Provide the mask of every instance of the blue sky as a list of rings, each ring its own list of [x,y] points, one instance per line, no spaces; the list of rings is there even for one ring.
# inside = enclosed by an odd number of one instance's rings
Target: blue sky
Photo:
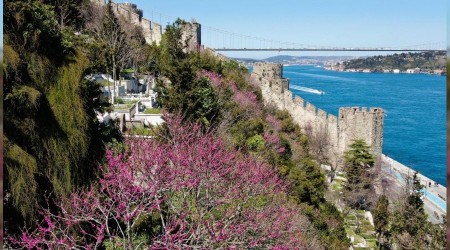
[[[322,46],[366,47],[397,47],[446,41],[447,4],[445,0],[332,0],[199,0],[154,0],[150,1],[137,0],[131,1],[144,11],[144,16],[164,24],[172,22],[178,17],[188,20],[194,18],[202,24],[204,36],[208,31],[207,26],[246,35],[302,44]],[[220,40],[218,33],[212,33],[210,40]],[[262,55],[264,53],[240,53],[244,56]],[[203,41],[207,42],[205,35]]]

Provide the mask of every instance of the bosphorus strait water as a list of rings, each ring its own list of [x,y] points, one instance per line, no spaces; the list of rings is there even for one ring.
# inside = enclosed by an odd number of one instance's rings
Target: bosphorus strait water
[[[433,75],[415,74],[361,73],[328,71],[322,68],[301,65],[303,66],[285,66],[283,70],[283,77],[290,79],[290,89],[294,95],[298,95],[327,112],[337,116],[339,107],[382,107],[385,112],[383,147],[383,153],[445,186],[446,186],[446,88],[445,77]]]

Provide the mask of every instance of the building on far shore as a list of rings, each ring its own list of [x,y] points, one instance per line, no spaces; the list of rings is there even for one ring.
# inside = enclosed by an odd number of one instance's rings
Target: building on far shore
[[[412,74],[415,73],[420,73],[421,72],[420,68],[416,68],[412,69],[414,68],[410,68],[406,70],[406,73]]]
[[[441,69],[435,69],[437,70],[433,70],[433,74],[442,75],[446,74],[445,73],[445,71]]]

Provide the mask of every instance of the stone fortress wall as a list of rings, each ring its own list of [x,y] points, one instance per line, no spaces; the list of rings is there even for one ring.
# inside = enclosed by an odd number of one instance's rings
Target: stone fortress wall
[[[160,24],[155,22],[152,23],[151,20],[147,19],[143,17],[143,11],[140,9],[138,9],[136,4],[128,3],[119,3],[111,2],[112,8],[115,13],[120,15],[132,24],[136,25],[142,28],[142,31],[145,38],[146,43],[150,44],[154,42],[159,45],[162,37],[162,28]],[[102,5],[104,5],[108,2],[104,0],[92,0],[90,1]]]
[[[331,164],[341,167],[342,163],[341,159],[345,151],[349,149],[349,145],[356,139],[363,139],[371,148],[371,152],[377,158],[381,156],[382,152],[384,117],[384,111],[380,108],[370,108],[368,111],[366,108],[350,107],[340,108],[338,117],[330,114],[297,96],[293,99],[292,93],[289,89],[289,79],[282,78],[283,72],[283,64],[255,63],[253,67],[252,77],[260,83],[264,103],[273,105],[281,110],[286,109],[297,123],[303,128],[308,125],[310,125],[314,133],[325,133],[328,138],[330,147],[328,148],[327,156]]]
[[[281,110],[286,109],[297,123],[303,128],[310,124],[314,132],[321,133],[325,133],[329,140],[330,147],[328,151],[328,158],[334,166],[342,166],[341,160],[343,154],[354,139],[363,139],[371,148],[372,153],[377,157],[381,157],[382,151],[384,116],[384,111],[380,108],[370,108],[368,111],[366,108],[352,107],[340,108],[338,117],[331,114],[327,114],[324,110],[316,108],[313,104],[304,101],[301,97],[297,96],[293,99],[292,93],[289,89],[289,80],[283,77],[283,64],[255,63],[253,67],[252,77],[259,81],[261,88],[264,101],[267,104],[272,104]],[[123,16],[131,23],[141,27],[147,43],[160,43],[162,35],[161,25],[144,18],[143,17],[143,11],[134,4],[128,3],[112,3],[113,10]],[[193,21],[184,25],[182,39],[188,44],[187,51],[193,51],[201,49],[201,26],[197,21]],[[106,0],[91,0],[91,1],[102,5],[106,4]]]
[[[132,24],[136,25],[142,28],[142,31],[145,38],[147,44],[150,44],[154,42],[158,45],[160,44],[162,37],[162,26],[158,23],[152,21],[143,17],[143,11],[140,9],[138,9],[136,4],[129,3],[127,2],[123,3],[119,3],[111,2],[112,7],[114,12],[120,15]],[[194,21],[186,24],[183,28],[183,40],[187,42],[188,46],[186,51],[192,51],[199,50],[201,46],[201,26],[198,22]],[[107,2],[106,0],[92,0],[90,1],[104,6]]]
[[[116,3],[112,2],[112,6],[114,11],[122,16],[131,23],[138,26],[142,28],[143,33],[146,43],[150,44],[154,42],[158,45],[161,41],[162,33],[161,25],[153,21],[153,27],[151,21],[143,17],[143,11],[140,9],[138,9],[136,4],[128,3]]]

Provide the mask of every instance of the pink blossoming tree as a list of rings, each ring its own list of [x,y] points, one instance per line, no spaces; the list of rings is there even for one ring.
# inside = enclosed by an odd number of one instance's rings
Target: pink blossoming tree
[[[260,103],[258,103],[256,95],[252,91],[244,90],[239,90],[236,85],[236,83],[231,80],[226,82],[221,75],[216,73],[204,70],[197,76],[204,77],[208,78],[212,85],[218,92],[222,92],[225,88],[229,88],[233,93],[232,100],[238,104],[241,108],[247,112],[252,115],[261,115],[261,108]]]
[[[56,214],[41,208],[43,221],[35,231],[24,231],[21,237],[8,239],[16,247],[31,249],[53,249],[57,248],[72,249],[96,249],[120,239],[123,244],[120,248],[133,249],[144,246],[150,249],[214,249],[219,248],[240,249],[249,247],[271,249],[298,249],[304,247],[304,236],[308,222],[300,214],[297,207],[287,200],[285,183],[270,166],[240,152],[225,149],[221,141],[211,133],[204,133],[199,125],[195,124],[182,125],[180,117],[165,115],[168,131],[164,136],[163,142],[155,140],[129,140],[125,142],[125,151],[119,154],[108,151],[106,164],[101,167],[102,175],[98,183],[85,190],[75,192],[59,203],[60,213]],[[148,214],[157,214],[159,218],[160,230],[142,245],[137,245],[135,225]]]

